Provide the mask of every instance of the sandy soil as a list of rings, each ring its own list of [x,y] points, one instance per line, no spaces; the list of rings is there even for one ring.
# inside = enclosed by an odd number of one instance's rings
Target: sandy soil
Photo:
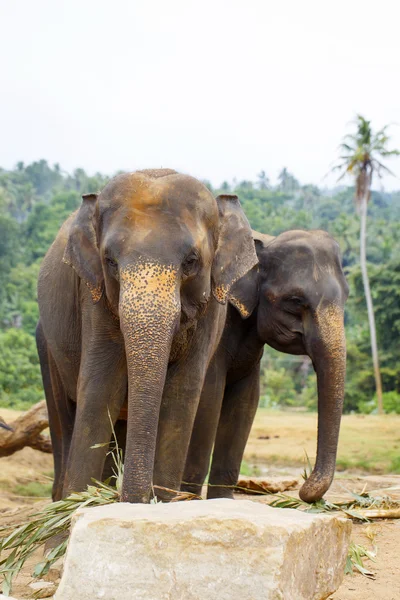
[[[400,600],[400,574],[398,552],[400,541],[400,520],[386,521],[369,525],[353,525],[353,541],[373,550],[375,544],[377,548],[376,562],[365,561],[365,567],[371,570],[375,575],[375,579],[371,580],[358,574],[345,576],[343,583],[337,591],[331,596],[331,600]],[[366,535],[372,530],[376,535],[373,545]]]
[[[365,566],[374,573],[375,579],[371,580],[357,574],[346,576],[340,588],[331,596],[330,600],[400,600],[400,574],[398,552],[400,545],[400,520],[394,521],[383,520],[370,525],[358,524],[353,525],[353,540],[372,550],[376,545],[377,553],[376,562],[365,561]],[[40,483],[48,483],[52,470],[52,457],[27,448],[12,456],[0,459],[0,528],[17,525],[27,519],[28,515],[50,501],[49,499],[21,496],[15,493],[15,488],[33,481]],[[382,490],[400,500],[400,475],[381,475],[357,476],[345,472],[338,475],[327,496],[330,501],[340,500],[348,497],[348,491],[360,492],[366,485],[368,491]],[[32,581],[31,573],[35,564],[41,560],[41,551],[27,563],[14,585],[13,594],[16,598],[33,598],[32,589],[28,586]],[[301,468],[292,468],[288,467],[283,470],[275,468],[264,468],[268,473],[287,479],[294,476],[301,483]],[[54,568],[46,579],[57,583],[60,571]],[[264,501],[270,500],[270,496],[261,498],[252,496],[253,500]],[[256,439],[261,434],[258,428],[252,436]],[[296,495],[296,490],[289,490],[288,495]],[[373,532],[373,542],[366,536]],[[253,447],[250,456],[254,457]],[[254,438],[250,443],[254,444]]]

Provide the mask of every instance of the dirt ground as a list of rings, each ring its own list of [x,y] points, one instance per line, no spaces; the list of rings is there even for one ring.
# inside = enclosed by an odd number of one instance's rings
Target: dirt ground
[[[345,576],[341,587],[331,596],[329,600],[400,600],[400,574],[398,552],[400,545],[400,520],[386,520],[367,524],[353,524],[353,541],[377,552],[376,563],[366,559],[365,566],[374,573],[374,579],[368,579],[357,573]],[[48,497],[41,497],[36,494],[42,489],[48,489],[51,482],[52,466],[52,457],[31,449],[26,448],[12,456],[0,459],[0,528],[23,522],[27,515],[50,501]],[[400,500],[400,475],[363,475],[345,471],[339,473],[326,497],[332,501],[346,499],[349,491],[360,492],[366,487],[367,491],[381,490],[377,495],[389,495]],[[252,460],[262,473],[287,479],[296,478],[301,486],[301,467],[276,467],[261,460],[254,449],[260,444],[260,435],[266,434],[260,427],[259,421],[253,431],[245,458],[252,468]],[[33,592],[29,585],[32,581],[31,575],[34,565],[41,560],[41,553],[37,553],[24,568],[14,585],[13,594],[16,598],[33,598]],[[274,454],[277,439],[281,442],[281,452],[285,447],[285,434],[283,429],[274,424],[274,434],[281,436],[274,439]],[[58,583],[60,572],[54,568],[46,579]],[[33,481],[37,484],[34,497],[25,495],[31,488]],[[271,497],[248,497],[260,501],[270,501]],[[12,414],[8,411],[1,410],[2,416],[8,419]],[[290,495],[297,495],[296,489],[286,492]],[[23,495],[17,492],[22,489]]]
[[[341,586],[330,598],[334,600],[400,600],[400,573],[398,555],[400,539],[400,521],[384,521],[370,525],[353,525],[353,541],[373,550],[375,544],[377,548],[376,562],[366,561],[364,565],[374,573],[375,579],[371,580],[358,574],[352,576],[346,575]],[[366,535],[372,529],[376,535],[373,545]]]

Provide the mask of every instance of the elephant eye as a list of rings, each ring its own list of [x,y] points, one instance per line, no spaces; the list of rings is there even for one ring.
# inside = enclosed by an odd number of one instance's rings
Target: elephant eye
[[[197,272],[199,264],[199,256],[195,253],[191,253],[190,255],[186,257],[182,265],[182,268],[184,275],[189,276],[194,274]]]
[[[306,303],[304,299],[298,296],[292,296],[287,296],[284,300],[288,310],[291,311],[298,312],[298,311],[306,306]]]
[[[114,269],[117,268],[117,262],[113,259],[109,257],[106,257],[105,260],[107,264],[109,267]]]

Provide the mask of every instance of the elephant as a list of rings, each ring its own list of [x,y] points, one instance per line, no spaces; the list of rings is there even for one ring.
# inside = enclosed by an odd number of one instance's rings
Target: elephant
[[[207,498],[233,498],[233,489],[237,482],[243,454],[258,405],[259,393],[260,361],[265,343],[284,353],[309,355],[317,375],[318,399],[318,435],[316,463],[312,473],[302,486],[300,496],[304,501],[311,502],[319,500],[328,489],[334,476],[338,440],[344,394],[346,347],[344,328],[344,305],[348,295],[348,286],[342,269],[339,246],[327,232],[317,230],[311,231],[291,230],[275,237],[252,232],[259,261],[259,269],[253,268],[240,282],[242,298],[246,298],[246,306],[253,303],[254,288],[258,289],[258,302],[247,319],[243,320],[231,302],[221,341],[208,369],[195,421],[186,463],[182,489],[197,493],[203,484],[212,458]]]
[[[0,415],[0,428],[1,428],[5,429],[9,431],[13,431],[12,427],[8,426],[2,417]]]
[[[235,293],[238,282],[258,262],[249,225],[236,196],[222,195],[217,198],[198,180],[170,169],[152,169],[120,174],[110,181],[99,194],[84,194],[80,207],[63,225],[43,261],[38,280],[39,319],[36,336],[47,405],[55,466],[54,501],[85,488],[92,478],[101,479],[113,424],[126,413],[126,450],[121,500],[134,503],[147,503],[151,500],[153,482],[165,487],[179,489],[194,419],[208,365],[223,330],[229,300],[238,304],[243,315],[247,314],[246,300]]]

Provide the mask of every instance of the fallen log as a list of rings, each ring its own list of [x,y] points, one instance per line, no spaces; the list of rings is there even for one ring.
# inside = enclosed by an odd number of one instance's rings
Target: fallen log
[[[31,409],[24,413],[13,422],[9,424],[5,424],[3,420],[0,429],[0,457],[8,456],[27,446],[48,453],[52,453],[51,442],[49,436],[43,436],[41,432],[48,427],[48,414],[45,400],[33,405]]]

